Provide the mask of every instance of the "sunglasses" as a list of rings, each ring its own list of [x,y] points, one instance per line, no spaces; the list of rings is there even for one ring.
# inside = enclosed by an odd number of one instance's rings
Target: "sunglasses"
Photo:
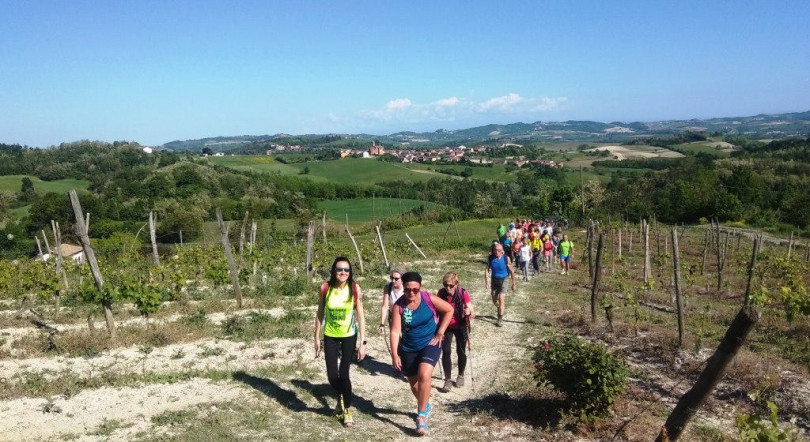
[[[349,267],[335,267],[335,271],[338,272],[344,272],[349,273],[351,272],[351,268]]]
[[[392,276],[389,278],[393,281],[396,281],[401,279],[401,277],[396,277]]]
[[[448,289],[452,289],[456,287],[456,285],[452,284],[443,284],[444,287]]]
[[[408,287],[404,288],[404,291],[412,293],[416,293],[420,291],[422,289],[420,288],[406,288]]]

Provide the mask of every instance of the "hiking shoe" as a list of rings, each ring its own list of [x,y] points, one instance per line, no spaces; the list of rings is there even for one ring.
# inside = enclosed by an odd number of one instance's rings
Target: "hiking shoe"
[[[345,411],[343,399],[342,395],[339,395],[334,414],[335,417],[339,418],[343,418],[344,416]]]
[[[499,316],[496,325],[498,327],[502,327],[503,325],[503,321],[502,317]]]
[[[425,435],[428,429],[427,424],[427,415],[423,412],[419,412],[417,416],[416,423],[416,430],[418,435]]]
[[[565,274],[565,270],[562,270],[560,273],[560,275],[564,275]]]
[[[453,385],[452,381],[450,379],[446,379],[443,386],[437,389],[441,392],[446,393],[448,392],[452,389]]]
[[[465,384],[464,376],[462,375],[458,375],[455,382],[455,386],[458,387],[463,387]]]
[[[347,408],[344,412],[343,417],[343,423],[344,427],[349,428],[353,427],[354,423],[351,410]]]

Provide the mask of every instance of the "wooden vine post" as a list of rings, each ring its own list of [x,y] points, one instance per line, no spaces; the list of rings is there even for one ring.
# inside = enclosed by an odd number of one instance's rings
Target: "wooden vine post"
[[[755,239],[751,259],[748,268],[748,281],[745,296],[746,301],[730,325],[714,354],[707,360],[706,365],[695,384],[681,398],[667,419],[655,442],[676,441],[681,436],[686,426],[718,384],[723,377],[728,366],[734,358],[759,320],[760,315],[756,308],[750,305],[750,292],[751,282],[759,248],[759,239]]]
[[[323,211],[322,216],[322,227],[323,243],[327,245],[327,239],[326,220],[326,211]]]
[[[160,267],[160,263],[156,240],[156,215],[153,211],[149,211],[149,217],[148,224],[149,224],[151,247],[152,249],[153,262],[156,267]]]
[[[97,289],[102,294],[101,303],[103,308],[105,320],[108,332],[111,338],[115,338],[115,323],[112,313],[111,300],[108,296],[104,295],[104,280],[99,269],[97,260],[91,245],[88,233],[87,224],[83,215],[79,199],[75,190],[70,190],[69,196],[76,221],[75,227],[76,233],[81,243]],[[88,323],[93,322],[89,317]],[[89,212],[87,218],[89,221]]]
[[[592,219],[589,219],[589,222],[587,232],[586,243],[588,263],[589,278],[593,279],[594,275],[593,256],[593,240],[595,227]]]
[[[426,255],[424,254],[418,246],[411,238],[408,234],[409,233],[405,233],[406,238],[407,238],[412,245],[413,245],[423,258],[427,259]]]
[[[600,232],[598,243],[596,257],[595,267],[593,274],[591,292],[591,321],[595,323],[597,318],[596,313],[596,308],[598,293],[601,271],[601,263],[604,244],[604,234]]]
[[[357,255],[361,273],[364,273],[364,266],[362,257],[358,246],[356,241],[354,237],[351,233],[348,224],[348,215],[347,217],[347,222],[345,228],[348,235],[354,246]]]
[[[54,238],[56,246],[56,271],[61,276],[62,284],[60,288],[55,295],[55,305],[56,315],[58,316],[60,309],[61,294],[63,290],[66,291],[69,289],[69,284],[66,271],[63,266],[62,244],[61,235],[61,230],[58,222],[51,220],[52,229],[54,234]],[[46,239],[46,245],[47,243],[47,238],[43,229],[43,235]]]
[[[380,246],[384,259],[386,267],[387,268],[391,267],[390,266],[387,256],[386,250],[384,244],[381,234],[379,224],[375,226],[377,236]]]
[[[315,226],[313,220],[308,223],[307,234],[306,259],[305,267],[307,278],[311,279],[312,275],[313,265],[313,252],[315,233]]]
[[[241,289],[238,276],[238,271],[233,256],[228,236],[228,230],[223,220],[220,208],[216,208],[216,212],[217,220],[220,230],[224,252],[229,266],[229,270],[232,284],[233,285],[238,308],[242,308],[242,298]]]
[[[674,275],[675,296],[677,316],[679,347],[683,347],[684,322],[683,319],[683,306],[681,286],[681,280],[680,261],[678,237],[675,226],[671,230],[673,257]]]
[[[649,224],[646,219],[642,219],[641,224],[641,232],[643,240],[644,246],[643,276],[643,279],[645,286],[648,286],[648,282],[652,275],[651,270],[651,263],[649,241]]]

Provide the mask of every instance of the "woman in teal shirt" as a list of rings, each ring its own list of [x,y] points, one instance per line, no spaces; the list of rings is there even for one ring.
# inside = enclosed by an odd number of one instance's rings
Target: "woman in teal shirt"
[[[396,303],[393,310],[390,337],[393,367],[406,375],[413,393],[417,400],[418,410],[416,422],[418,434],[422,435],[427,432],[427,420],[431,410],[430,393],[433,370],[441,354],[441,344],[446,330],[452,318],[453,307],[438,297],[422,290],[422,277],[416,272],[408,272],[402,275],[404,294]]]

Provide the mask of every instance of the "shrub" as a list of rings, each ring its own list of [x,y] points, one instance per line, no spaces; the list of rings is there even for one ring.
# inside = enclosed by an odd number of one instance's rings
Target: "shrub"
[[[777,420],[777,406],[771,402],[767,402],[770,414],[769,422],[766,422],[758,416],[753,416],[746,414],[737,415],[736,424],[741,441],[758,441],[767,442],[790,441],[798,440],[796,428],[791,425],[783,430],[779,428]]]
[[[538,371],[536,376],[541,383],[548,383],[556,390],[564,394],[568,403],[569,411],[579,415],[583,420],[605,415],[617,396],[625,390],[629,369],[623,360],[610,353],[599,345],[586,342],[575,336],[557,336],[549,340],[546,345],[535,352],[534,359]]]

